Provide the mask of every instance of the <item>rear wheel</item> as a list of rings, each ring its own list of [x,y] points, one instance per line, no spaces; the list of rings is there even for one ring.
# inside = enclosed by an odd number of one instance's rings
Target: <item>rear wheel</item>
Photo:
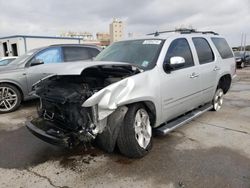
[[[150,118],[148,113],[143,104],[134,104],[129,107],[129,108],[127,113],[124,119],[124,123],[120,130],[119,135],[117,140],[117,144],[120,151],[120,152],[126,156],[134,158],[139,158],[144,156],[148,153],[152,146],[152,128],[150,122]]]
[[[240,65],[241,68],[244,68],[245,66],[245,62],[243,60]]]
[[[9,84],[1,84],[0,87],[0,113],[6,113],[14,111],[20,106],[21,100],[21,95],[19,91],[16,87]]]
[[[212,100],[213,106],[213,110],[215,111],[219,111],[221,109],[223,102],[224,93],[222,89],[220,88],[219,87],[215,93],[213,101]]]

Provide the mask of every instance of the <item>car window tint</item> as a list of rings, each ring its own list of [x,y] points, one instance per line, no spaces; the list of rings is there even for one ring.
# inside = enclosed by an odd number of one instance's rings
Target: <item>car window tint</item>
[[[188,67],[194,66],[194,63],[192,53],[189,45],[187,40],[183,38],[179,38],[181,39],[175,39],[170,45],[168,49],[167,54],[166,54],[164,63],[170,63],[170,58],[173,57],[180,56],[178,57],[183,57],[185,60],[185,66],[184,66],[178,69],[180,69]]]
[[[59,48],[50,48],[45,50],[44,50],[36,55],[35,56],[31,61],[31,65],[34,62],[39,60],[40,61],[45,63],[43,64],[52,63],[58,63],[62,62],[61,51],[61,49]]]
[[[89,48],[81,47],[64,47],[63,49],[64,57],[64,61],[66,62],[73,61],[84,60],[91,59],[92,58],[89,52],[88,53]]]
[[[211,38],[219,53],[222,58],[223,59],[232,58],[233,56],[233,55],[232,51],[227,42],[224,38],[217,38],[213,37],[215,38]]]
[[[214,55],[212,50],[209,44],[206,39],[197,37],[193,38],[192,39],[192,40],[194,44],[198,57],[199,61],[200,64],[204,64],[206,63],[213,62],[214,60]]]
[[[94,48],[89,48],[89,51],[91,55],[91,57],[96,57],[100,52],[100,51]]]
[[[164,41],[159,39],[151,39],[143,40],[145,39],[142,39],[138,40],[133,40],[121,41],[113,43],[110,46],[106,48],[99,54],[98,55],[95,60],[100,61],[124,62],[130,63],[140,67],[141,68],[145,70],[147,70],[152,69],[155,65],[159,54],[163,44],[164,44]]]

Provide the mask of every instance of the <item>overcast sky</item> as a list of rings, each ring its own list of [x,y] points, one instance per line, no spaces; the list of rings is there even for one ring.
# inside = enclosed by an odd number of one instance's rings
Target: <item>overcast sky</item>
[[[7,0],[0,0],[0,36],[5,36],[18,34],[31,35],[48,35],[52,36],[59,35],[63,32],[72,31],[88,31],[94,34],[97,32],[109,32],[109,24],[112,20],[113,16],[125,21],[126,33],[130,32],[139,33],[146,33],[158,30],[163,30],[172,29],[178,27],[186,27],[191,26],[200,30],[213,30],[226,36],[231,45],[240,45],[241,33],[243,32],[248,34],[248,42],[250,45],[250,0],[177,0],[179,1],[171,0]]]

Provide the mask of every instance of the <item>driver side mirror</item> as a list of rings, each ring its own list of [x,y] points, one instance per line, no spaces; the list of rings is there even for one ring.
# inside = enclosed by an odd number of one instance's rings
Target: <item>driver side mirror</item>
[[[185,64],[185,59],[183,57],[177,56],[172,57],[170,58],[170,62],[164,62],[163,68],[166,73],[170,73],[173,70],[183,67]]]
[[[33,61],[32,62],[30,65],[30,66],[34,66],[44,64],[44,62],[38,59],[36,59]]]

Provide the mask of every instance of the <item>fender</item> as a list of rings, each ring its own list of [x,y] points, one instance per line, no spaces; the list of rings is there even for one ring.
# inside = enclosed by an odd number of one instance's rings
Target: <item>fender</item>
[[[123,107],[118,107],[112,114],[107,117],[107,124],[104,130],[101,134],[97,135],[96,140],[97,145],[105,151],[110,153],[113,152],[120,129],[123,124],[123,121],[128,109],[126,106],[121,106]]]
[[[15,86],[19,89],[23,96],[27,95],[26,94],[26,91],[23,89],[27,86],[22,86],[21,84],[17,82],[12,80],[4,79],[5,80],[1,80],[0,83],[0,84],[7,83],[5,84],[10,84]]]

